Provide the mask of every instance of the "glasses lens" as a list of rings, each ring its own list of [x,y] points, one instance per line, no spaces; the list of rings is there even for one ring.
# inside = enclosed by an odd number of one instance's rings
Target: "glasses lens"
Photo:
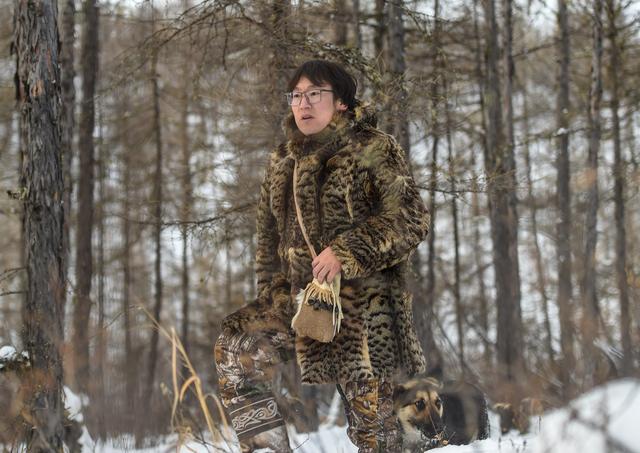
[[[302,99],[303,95],[303,93],[299,92],[292,92],[286,94],[288,104],[294,106],[299,105]]]
[[[320,102],[321,98],[322,91],[320,90],[312,90],[308,92],[307,93],[308,99],[311,104],[314,104]]]

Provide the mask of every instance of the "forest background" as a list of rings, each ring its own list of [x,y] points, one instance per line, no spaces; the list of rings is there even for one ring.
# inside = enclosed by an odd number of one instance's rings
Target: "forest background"
[[[171,342],[156,325],[175,330],[206,392],[216,392],[212,349],[224,316],[254,298],[255,206],[269,151],[283,139],[280,123],[287,109],[283,88],[293,69],[308,58],[326,58],[345,64],[359,79],[358,97],[377,105],[381,127],[395,136],[404,149],[433,220],[430,235],[413,256],[414,316],[430,367],[450,378],[463,376],[477,383],[493,401],[517,401],[526,396],[541,398],[551,408],[613,377],[638,375],[640,362],[640,258],[635,241],[640,234],[639,159],[636,147],[640,101],[640,12],[632,0],[564,1],[364,1],[108,1],[42,0],[7,2],[0,11],[0,344],[30,351],[34,368],[45,359],[56,380],[89,397],[86,424],[97,439],[133,432],[139,440],[170,429],[173,370],[188,378],[192,370],[172,365]],[[51,282],[51,268],[31,266],[40,250],[31,224],[36,186],[32,163],[62,185],[53,198],[60,211],[58,289],[44,299],[36,297],[34,281]],[[293,362],[275,380],[300,430],[316,430],[335,392],[331,386],[300,387]],[[22,72],[45,59],[59,76],[42,81],[53,103],[53,134],[38,136],[27,105],[40,94],[38,81]],[[187,397],[179,408],[181,426],[204,427],[197,397]],[[50,153],[30,154],[39,136],[51,139]],[[37,336],[48,322],[60,327],[58,334]],[[53,347],[43,360],[34,350],[49,340]],[[38,45],[23,36],[43,36]]]

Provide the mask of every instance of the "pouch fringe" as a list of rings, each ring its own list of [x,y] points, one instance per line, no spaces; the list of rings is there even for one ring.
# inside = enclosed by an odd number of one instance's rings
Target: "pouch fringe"
[[[300,291],[296,297],[296,301],[298,304],[298,309],[291,322],[292,328],[301,310],[302,304],[308,304],[310,300],[317,300],[331,306],[334,331],[333,333],[334,337],[340,330],[342,319],[344,318],[339,294],[340,290],[340,279],[341,275],[338,273],[331,283],[321,283],[315,278],[309,283],[305,289]]]

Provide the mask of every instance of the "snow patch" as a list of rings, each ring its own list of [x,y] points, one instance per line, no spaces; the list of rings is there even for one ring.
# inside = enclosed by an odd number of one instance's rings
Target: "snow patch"
[[[16,349],[12,346],[4,346],[0,348],[0,360],[7,361],[15,360],[15,359],[17,355]]]
[[[616,451],[640,451],[640,431],[637,427],[640,419],[640,379],[626,379],[611,382],[577,398],[566,407],[543,415],[541,423],[537,418],[531,422],[532,433],[525,435],[512,431],[505,435],[500,435],[499,422],[496,414],[490,413],[491,438],[460,446],[451,445],[429,451],[440,453],[601,453]],[[348,440],[345,426],[322,424],[317,432],[298,434],[293,426],[287,426],[292,445],[296,453],[357,453],[357,448]],[[95,445],[91,442],[83,442],[87,451],[98,453],[118,453],[122,452],[153,453],[173,450],[178,453],[215,451],[231,453],[239,452],[238,444],[233,440],[217,442],[206,446],[192,441],[177,447],[179,437],[171,435],[165,437],[157,447],[135,450],[131,438],[129,445],[123,445],[122,441],[112,440],[104,444]],[[236,439],[232,433],[226,433],[226,439]]]
[[[573,401],[569,406],[550,413],[543,418],[541,431],[534,445],[533,453],[561,452],[566,453],[582,453],[586,452],[603,453],[610,451],[637,451],[640,447],[640,431],[637,426],[640,415],[640,379],[624,379],[609,383],[593,390]]]
[[[82,408],[88,406],[88,397],[84,395],[79,395],[75,394],[72,390],[65,386],[64,389],[65,407],[69,414],[69,419],[76,421],[82,425],[83,422]]]

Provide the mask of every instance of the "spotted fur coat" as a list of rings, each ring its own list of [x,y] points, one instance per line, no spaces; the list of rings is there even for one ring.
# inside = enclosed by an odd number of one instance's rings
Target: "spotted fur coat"
[[[303,383],[332,383],[393,376],[398,370],[409,376],[425,371],[425,360],[413,326],[411,299],[405,284],[409,255],[428,233],[429,216],[405,161],[404,152],[392,137],[376,129],[376,120],[371,107],[357,107],[354,113],[338,113],[320,134],[305,137],[297,128],[291,113],[285,120],[284,125],[288,140],[272,152],[262,186],[257,214],[257,231],[258,243],[256,261],[259,295],[257,300],[224,321],[225,327],[247,331],[258,330],[287,331],[295,309],[292,297],[312,279],[311,257],[297,222],[292,193],[294,159],[298,162],[297,196],[305,226],[317,253],[330,246],[342,265],[341,299],[344,316],[340,332],[330,344],[299,337],[294,340]]]

